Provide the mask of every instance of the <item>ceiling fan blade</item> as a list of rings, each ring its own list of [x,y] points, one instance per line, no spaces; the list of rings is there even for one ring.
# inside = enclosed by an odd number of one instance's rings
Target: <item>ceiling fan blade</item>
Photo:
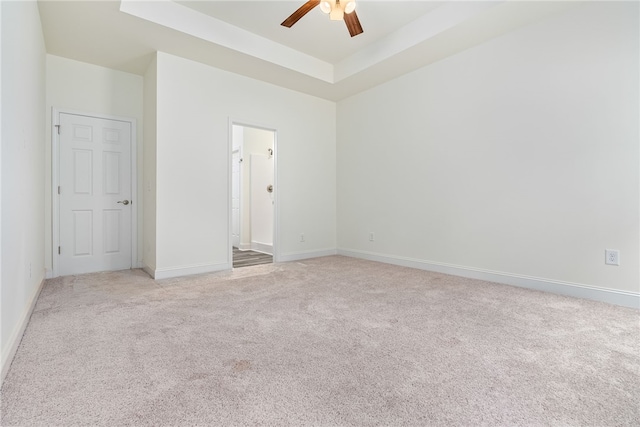
[[[293,25],[311,10],[319,4],[321,0],[309,0],[299,8],[284,21],[280,24],[283,26],[288,27],[294,26]]]
[[[344,15],[344,20],[350,33],[351,37],[353,37],[362,33],[363,33],[363,29],[361,25],[358,17],[355,11]]]

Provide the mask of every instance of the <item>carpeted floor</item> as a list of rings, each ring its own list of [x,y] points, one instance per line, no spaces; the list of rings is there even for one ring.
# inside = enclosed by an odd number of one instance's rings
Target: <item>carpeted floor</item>
[[[154,282],[140,270],[83,275],[47,281],[2,389],[1,425],[97,425],[112,426],[135,425],[297,425],[327,426],[344,425],[505,425],[560,425],[601,426],[640,425],[640,313],[636,310],[468,279],[336,256],[296,262],[249,267],[223,273]]]

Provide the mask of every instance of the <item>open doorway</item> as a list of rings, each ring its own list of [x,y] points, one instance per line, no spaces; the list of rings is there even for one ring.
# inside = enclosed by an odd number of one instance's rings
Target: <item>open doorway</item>
[[[239,123],[231,123],[232,156],[231,161],[231,232],[233,268],[272,263],[275,251],[275,153],[276,131]]]

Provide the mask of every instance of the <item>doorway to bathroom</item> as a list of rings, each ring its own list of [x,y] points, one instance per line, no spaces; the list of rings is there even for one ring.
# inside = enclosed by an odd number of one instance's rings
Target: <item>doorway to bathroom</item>
[[[231,233],[233,268],[272,263],[275,250],[275,159],[276,131],[244,124],[231,123],[232,152],[231,165]]]

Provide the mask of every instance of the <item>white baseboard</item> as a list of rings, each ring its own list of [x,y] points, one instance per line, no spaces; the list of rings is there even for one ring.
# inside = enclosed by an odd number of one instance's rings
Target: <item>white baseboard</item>
[[[154,278],[155,271],[155,267],[151,267],[146,265],[142,265],[142,270],[146,272],[151,278]]]
[[[273,246],[274,245],[253,241],[251,243],[251,250],[271,255],[273,255]]]
[[[194,265],[177,267],[165,268],[152,268],[144,265],[143,270],[149,274],[153,279],[158,280],[178,277],[198,274],[202,274],[232,269],[232,263],[224,262],[226,263]]]
[[[251,250],[251,244],[240,244],[238,247],[238,249],[242,251],[245,250]]]
[[[351,249],[338,249],[337,253],[341,255],[402,266],[493,282],[569,296],[593,300],[638,309],[640,308],[640,293],[630,292],[594,287],[586,285],[541,278],[487,270],[423,260],[379,254]]]
[[[280,254],[277,258],[276,262],[287,262],[300,260],[321,257],[334,255],[338,254],[336,249],[326,249],[324,250],[315,250],[299,252],[292,253]]]
[[[20,319],[9,339],[6,348],[2,350],[1,363],[0,386],[1,386],[8,372],[16,352],[18,348],[36,304],[37,301],[45,282],[44,278],[40,284],[32,295],[27,306],[26,306]]]

